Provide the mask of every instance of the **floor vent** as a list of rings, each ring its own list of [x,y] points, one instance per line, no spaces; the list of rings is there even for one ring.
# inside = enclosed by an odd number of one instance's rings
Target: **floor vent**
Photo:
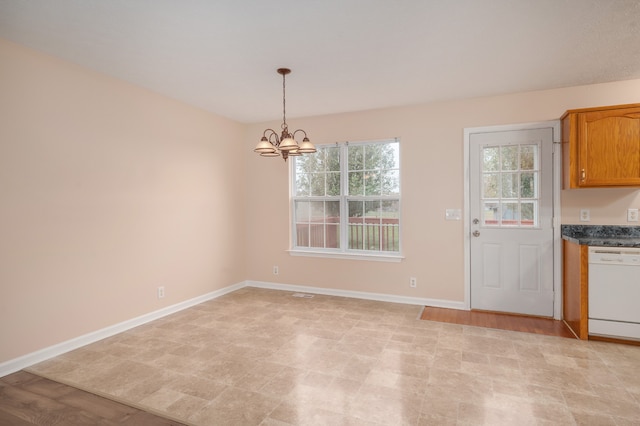
[[[292,294],[293,297],[302,298],[313,298],[314,296],[313,294],[295,293]]]

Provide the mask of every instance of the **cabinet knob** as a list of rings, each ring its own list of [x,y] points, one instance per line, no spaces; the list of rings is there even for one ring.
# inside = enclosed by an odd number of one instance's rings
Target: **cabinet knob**
[[[581,179],[583,182],[586,178],[586,173],[585,169],[581,169]]]

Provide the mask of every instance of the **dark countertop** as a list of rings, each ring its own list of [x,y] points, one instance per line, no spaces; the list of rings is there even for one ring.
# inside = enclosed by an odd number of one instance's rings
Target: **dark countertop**
[[[571,242],[582,245],[610,247],[640,247],[640,226],[599,225],[562,225],[561,230],[562,238]]]

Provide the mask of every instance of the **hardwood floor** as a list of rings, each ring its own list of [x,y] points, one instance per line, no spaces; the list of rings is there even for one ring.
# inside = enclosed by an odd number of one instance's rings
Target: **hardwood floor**
[[[450,323],[506,330],[570,338],[576,338],[564,322],[551,319],[500,313],[480,311],[467,311],[461,310],[430,307],[425,307],[421,317],[422,320],[427,320]]]
[[[94,425],[179,426],[183,424],[151,414],[147,412],[35,375],[24,371],[20,371],[0,378],[0,425],[24,426],[29,425]]]

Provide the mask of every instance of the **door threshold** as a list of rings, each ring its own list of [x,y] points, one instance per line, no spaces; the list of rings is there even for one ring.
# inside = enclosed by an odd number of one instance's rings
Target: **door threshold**
[[[480,327],[544,335],[569,338],[577,338],[563,321],[557,320],[550,318],[507,313],[476,310],[471,311],[425,306],[420,317],[421,320],[425,320]]]
[[[470,312],[485,313],[487,314],[504,315],[529,318],[549,319],[553,319],[553,317],[551,316],[543,316],[527,314],[511,312],[497,311],[478,309],[471,309]]]

